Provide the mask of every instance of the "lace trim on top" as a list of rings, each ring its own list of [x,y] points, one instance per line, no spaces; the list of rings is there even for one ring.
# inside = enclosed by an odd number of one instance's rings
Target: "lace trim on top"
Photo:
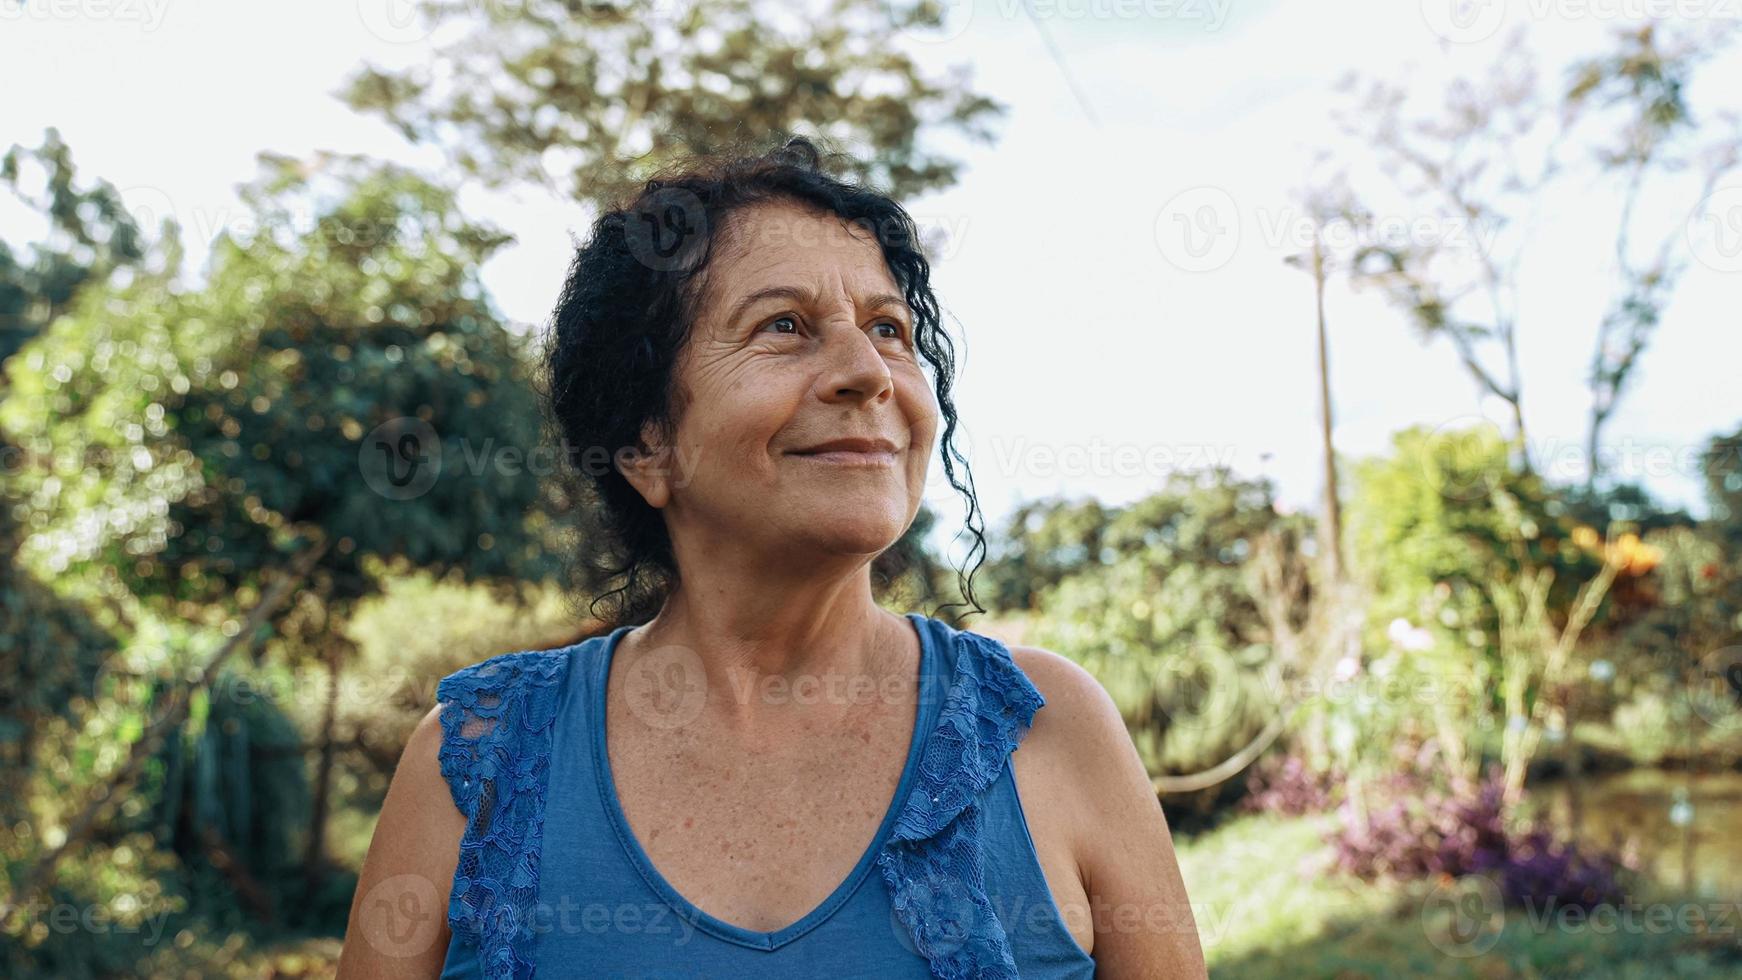
[[[450,896],[448,922],[453,933],[475,943],[486,976],[494,978],[532,978],[535,966],[530,958],[531,918],[536,905],[551,741],[569,649],[551,651],[524,651],[502,654],[448,675],[438,684],[437,699],[443,706],[440,718],[444,735],[439,755],[441,769],[456,805],[467,818]]]
[[[954,673],[938,721],[925,746],[916,782],[878,859],[897,916],[906,925],[916,950],[929,961],[933,976],[942,980],[1015,980],[1018,974],[1009,941],[987,895],[980,846],[980,801],[1028,730],[1034,714],[1045,702],[1000,642],[966,630],[951,632],[956,651]]]

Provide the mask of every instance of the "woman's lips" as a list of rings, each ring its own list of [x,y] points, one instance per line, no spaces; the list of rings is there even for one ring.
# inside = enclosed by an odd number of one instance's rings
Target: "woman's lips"
[[[881,450],[863,451],[830,450],[816,453],[798,453],[790,454],[798,458],[830,465],[850,467],[873,468],[894,467],[897,453]]]

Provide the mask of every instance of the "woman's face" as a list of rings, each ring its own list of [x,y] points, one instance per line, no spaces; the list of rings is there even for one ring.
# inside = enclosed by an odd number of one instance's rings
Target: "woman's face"
[[[937,425],[938,407],[914,345],[914,321],[872,235],[835,217],[789,204],[763,204],[735,212],[727,222],[705,275],[697,319],[677,363],[677,425],[656,476],[636,481],[653,505],[663,507],[680,563],[688,548],[750,547],[762,555],[874,555],[897,541],[919,509]]]

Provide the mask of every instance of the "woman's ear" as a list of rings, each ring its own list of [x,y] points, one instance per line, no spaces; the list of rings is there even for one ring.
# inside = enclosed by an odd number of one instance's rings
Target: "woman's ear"
[[[672,453],[666,434],[657,426],[650,422],[643,426],[638,445],[634,447],[624,447],[616,453],[613,463],[626,480],[639,492],[650,506],[660,510],[670,503],[674,472],[669,460]]]

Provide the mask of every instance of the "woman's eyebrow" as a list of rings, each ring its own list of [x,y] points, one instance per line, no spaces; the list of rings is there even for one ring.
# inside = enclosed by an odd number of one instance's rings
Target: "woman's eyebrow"
[[[737,322],[744,312],[757,303],[769,299],[783,299],[801,303],[814,303],[817,297],[813,291],[793,286],[776,285],[757,289],[740,298],[734,305],[725,322],[729,324]],[[868,308],[892,307],[911,317],[911,311],[903,297],[892,293],[881,293],[866,298],[862,305]]]
[[[864,304],[869,308],[882,308],[887,307],[897,309],[911,320],[912,312],[904,297],[895,294],[883,293],[868,298]]]

